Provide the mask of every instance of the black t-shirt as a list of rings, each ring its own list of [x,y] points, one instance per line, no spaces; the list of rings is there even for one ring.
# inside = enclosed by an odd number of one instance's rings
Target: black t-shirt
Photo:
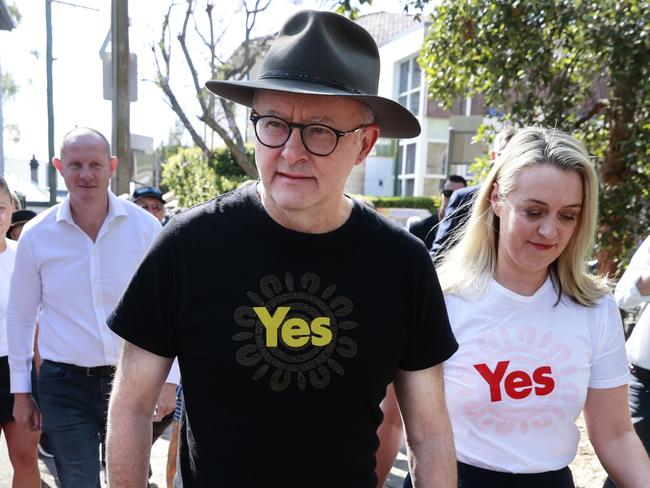
[[[292,232],[273,221],[262,207],[253,184],[188,210],[168,223],[136,274],[108,324],[117,334],[138,346],[164,357],[179,356],[187,416],[181,437],[180,468],[184,487],[375,487],[376,430],[381,420],[379,405],[397,370],[419,370],[438,364],[453,354],[457,345],[450,328],[441,291],[427,250],[417,239],[357,202],[347,222],[335,231],[317,235]]]

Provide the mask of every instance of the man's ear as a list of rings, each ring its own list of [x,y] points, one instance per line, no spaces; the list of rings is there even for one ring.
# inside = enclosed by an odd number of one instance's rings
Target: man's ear
[[[492,209],[494,213],[497,217],[500,217],[501,203],[501,196],[500,198],[498,183],[494,182],[490,196],[490,200]]]
[[[113,176],[117,169],[118,165],[118,158],[114,156],[112,156],[109,161],[110,176]]]
[[[355,160],[355,166],[363,163],[374,146],[379,137],[380,131],[379,125],[373,124],[362,129],[361,138],[360,140],[361,146],[360,152]]]
[[[62,162],[59,158],[53,157],[52,160],[52,164],[63,177],[62,166]]]

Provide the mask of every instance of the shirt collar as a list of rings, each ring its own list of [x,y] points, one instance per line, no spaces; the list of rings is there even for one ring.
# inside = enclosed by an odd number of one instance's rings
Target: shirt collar
[[[108,191],[108,213],[105,219],[105,222],[110,222],[115,218],[128,215],[126,211],[124,202],[109,190]],[[69,194],[63,201],[57,211],[56,218],[57,222],[65,221],[71,224],[75,224],[71,212]]]

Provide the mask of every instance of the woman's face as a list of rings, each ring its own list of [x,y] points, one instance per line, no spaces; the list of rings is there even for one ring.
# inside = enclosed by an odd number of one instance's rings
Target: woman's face
[[[9,194],[5,190],[0,189],[0,239],[5,238],[7,232],[11,224],[11,217],[14,209],[12,200]]]
[[[497,265],[497,273],[510,279],[531,278],[540,284],[546,277],[549,265],[559,257],[566,247],[577,226],[583,202],[583,186],[580,174],[572,170],[562,170],[550,164],[537,164],[523,171],[519,176],[511,192],[504,198],[499,197],[496,183],[491,196],[492,208],[500,220]]]

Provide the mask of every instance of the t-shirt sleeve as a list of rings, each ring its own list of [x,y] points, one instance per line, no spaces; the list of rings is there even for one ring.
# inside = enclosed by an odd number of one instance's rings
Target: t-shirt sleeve
[[[417,268],[421,270],[413,299],[414,309],[411,318],[412,322],[408,328],[409,333],[406,350],[399,365],[402,370],[414,371],[429,368],[445,361],[458,349],[458,344],[451,329],[441,288],[431,259],[425,251]]]
[[[597,306],[603,309],[600,315],[599,326],[599,335],[596,340],[589,383],[589,388],[611,388],[627,384],[629,379],[628,363],[625,348],[625,342],[621,317],[613,296],[609,293]]]
[[[129,342],[148,351],[163,357],[174,357],[178,355],[177,323],[179,298],[178,273],[178,257],[176,235],[173,223],[169,223],[163,230],[154,243],[133,277],[116,307],[107,319],[108,326],[117,334]]]

